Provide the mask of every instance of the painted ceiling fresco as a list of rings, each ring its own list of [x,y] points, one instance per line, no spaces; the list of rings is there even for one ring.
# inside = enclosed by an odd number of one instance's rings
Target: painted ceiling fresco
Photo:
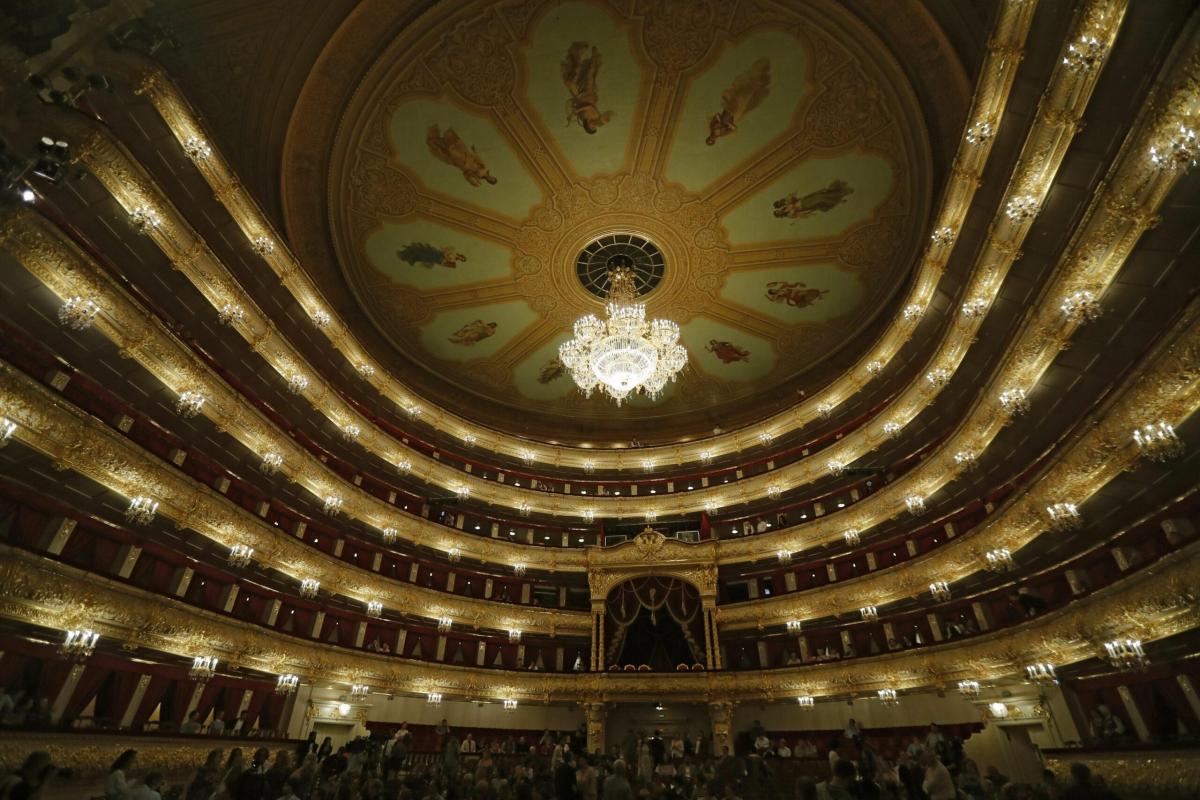
[[[346,118],[339,140],[343,173],[331,172],[330,196],[335,240],[345,276],[370,319],[407,358],[469,391],[520,409],[606,418],[615,412],[610,402],[580,396],[555,356],[576,317],[602,309],[575,277],[575,257],[593,238],[616,232],[638,233],[659,246],[665,261],[664,279],[644,298],[650,314],[678,321],[691,361],[686,373],[659,400],[622,407],[623,416],[664,417],[779,390],[837,351],[892,301],[912,262],[928,210],[929,157],[919,110],[896,64],[857,22],[835,7],[729,4],[729,11],[682,2],[617,4],[595,0],[456,4],[376,68],[369,93]]]

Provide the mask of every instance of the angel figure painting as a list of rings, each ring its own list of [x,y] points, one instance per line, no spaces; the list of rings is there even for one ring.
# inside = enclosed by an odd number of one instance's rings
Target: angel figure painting
[[[577,123],[589,134],[595,134],[600,127],[608,123],[614,115],[613,111],[600,112],[597,81],[602,59],[598,49],[583,42],[573,42],[561,64],[562,79],[571,95],[566,102],[567,124]]]
[[[773,203],[775,217],[797,219],[809,217],[819,212],[828,212],[844,202],[854,190],[843,180],[835,179],[826,187],[801,196],[793,192]]]
[[[807,287],[804,282],[773,281],[766,284],[766,298],[773,302],[784,304],[794,308],[805,308],[817,302],[824,294],[828,294],[830,290],[821,290]]]
[[[447,128],[445,132],[441,132],[439,126],[435,124],[427,129],[426,143],[431,154],[437,159],[461,171],[464,179],[473,186],[480,186],[483,181],[493,185],[499,181],[493,177],[474,147],[468,147],[460,138],[453,128]]]
[[[712,339],[706,346],[707,351],[712,353],[723,363],[727,364],[742,361],[748,362],[750,359],[750,352],[744,348],[727,341],[722,340]]]
[[[537,380],[539,384],[548,385],[563,375],[565,369],[561,360],[557,358],[553,358],[540,368]]]
[[[467,261],[467,256],[457,252],[452,246],[439,247],[423,242],[411,242],[396,252],[399,259],[413,266],[420,266],[426,269],[432,269],[439,266],[446,268],[455,269],[458,263]]]
[[[471,346],[492,336],[496,333],[497,326],[496,322],[485,323],[481,320],[477,319],[464,325],[451,335],[448,339],[451,343],[464,346]]]
[[[761,104],[769,94],[771,77],[769,59],[760,58],[738,76],[734,80],[721,94],[721,110],[713,115],[709,123],[709,133],[705,141],[708,146],[715,145],[718,139],[733,134],[746,115]]]

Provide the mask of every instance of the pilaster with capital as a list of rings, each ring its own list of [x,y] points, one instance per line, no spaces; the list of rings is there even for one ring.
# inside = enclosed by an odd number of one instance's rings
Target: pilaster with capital
[[[709,701],[709,711],[712,728],[712,753],[715,758],[720,758],[724,752],[724,748],[729,747],[732,753],[732,719],[735,702],[724,698]]]
[[[587,743],[587,752],[592,753],[602,754],[605,748],[606,726],[606,710],[604,702],[596,700],[587,700],[583,705],[586,721]]]

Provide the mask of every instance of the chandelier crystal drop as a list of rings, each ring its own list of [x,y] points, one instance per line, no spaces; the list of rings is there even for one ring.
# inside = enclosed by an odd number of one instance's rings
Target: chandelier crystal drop
[[[199,414],[206,400],[205,396],[201,393],[190,391],[185,391],[178,396],[176,404],[176,411],[178,415],[184,418],[194,418]]]
[[[99,634],[87,629],[64,631],[64,641],[58,646],[58,653],[69,660],[83,663],[92,653],[99,639]]]
[[[252,547],[242,544],[235,544],[231,546],[227,559],[227,564],[232,567],[237,568],[245,568],[251,563],[254,552]]]
[[[786,622],[786,629],[789,634],[800,634],[803,625],[801,620],[795,619],[791,619]]]
[[[1144,425],[1133,432],[1133,439],[1139,447],[1143,455],[1153,461],[1164,462],[1182,455],[1184,448],[1183,443],[1176,434],[1173,427],[1167,422],[1161,420]]]
[[[61,324],[73,330],[80,331],[87,329],[92,324],[99,313],[100,308],[94,301],[77,296],[66,299],[58,311],[58,318]]]
[[[432,705],[441,705],[443,697],[441,693],[437,692],[429,692],[427,695],[427,704]]]
[[[1102,313],[1098,300],[1092,292],[1085,290],[1080,290],[1073,293],[1064,299],[1060,307],[1065,316],[1070,320],[1077,323],[1082,323],[1096,320]]]
[[[457,547],[452,547],[447,550],[447,560],[453,563],[457,563],[461,560],[462,554],[461,549]]]
[[[532,513],[532,506],[527,502],[522,501],[518,506],[518,512],[520,517],[530,517]]]
[[[126,520],[132,524],[141,525],[146,525],[153,521],[160,503],[145,496],[137,496],[132,499],[125,513]]]
[[[774,484],[767,487],[767,497],[772,500],[777,500],[781,495],[783,490],[781,486]]]
[[[219,662],[217,658],[212,656],[198,656],[193,658],[192,664],[189,670],[189,676],[194,680],[203,682],[212,678],[215,674]]]
[[[658,515],[656,511],[646,511],[643,516],[645,523],[653,523],[657,521]]]
[[[392,526],[384,527],[381,532],[384,543],[389,545],[395,543],[399,536],[397,527]]]
[[[758,441],[764,446],[768,446],[774,441],[774,434],[768,431],[763,431],[758,434]]]
[[[712,463],[714,457],[712,452],[709,450],[704,450],[699,455],[699,459],[702,465],[708,465]]]
[[[583,464],[583,471],[587,474],[594,474],[596,467],[596,463],[592,460],[586,460]]]
[[[514,574],[517,576],[525,576],[527,569],[527,564],[518,562],[520,563],[514,563],[513,568]]]
[[[1156,168],[1169,171],[1179,170],[1184,171],[1196,166],[1200,159],[1200,142],[1197,137],[1196,131],[1181,124],[1174,135],[1162,146],[1154,145],[1150,151],[1150,161]]]
[[[1145,655],[1141,640],[1130,638],[1123,638],[1104,643],[1105,655],[1114,668],[1121,669],[1143,669],[1149,665],[1149,658]]]
[[[657,398],[667,383],[674,380],[679,372],[687,363],[687,350],[678,343],[679,326],[668,320],[645,320],[645,304],[637,303],[633,271],[625,267],[617,267],[609,271],[610,286],[605,321],[590,314],[574,322],[574,338],[560,345],[559,357],[579,389],[588,397],[597,388],[619,404],[632,393],[639,391],[651,399]]]

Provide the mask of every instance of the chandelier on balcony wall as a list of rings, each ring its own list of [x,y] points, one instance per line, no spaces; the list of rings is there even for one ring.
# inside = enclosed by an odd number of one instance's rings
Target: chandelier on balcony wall
[[[609,285],[605,321],[591,314],[579,319],[574,324],[574,338],[560,345],[558,356],[585,397],[597,389],[620,404],[631,393],[639,391],[651,399],[657,398],[666,384],[674,379],[687,362],[687,351],[678,341],[680,330],[675,322],[657,319],[646,321],[644,304],[638,303],[633,270],[624,266],[617,266],[608,271]]]

